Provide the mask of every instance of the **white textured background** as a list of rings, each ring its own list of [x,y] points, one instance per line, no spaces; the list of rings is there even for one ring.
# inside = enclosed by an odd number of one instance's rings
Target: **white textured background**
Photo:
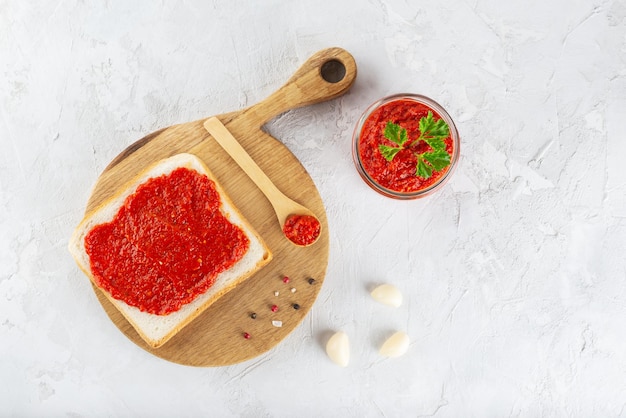
[[[626,416],[626,0],[436,0],[98,1],[0,1],[0,416],[110,416],[379,417]],[[341,46],[354,54],[360,73],[352,90],[340,99],[284,114],[267,127],[301,159],[322,193],[330,223],[331,251],[327,278],[319,299],[302,326],[273,350],[249,362],[225,368],[188,368],[152,357],[125,338],[110,321],[65,248],[69,235],[80,219],[92,186],[107,163],[132,142],[159,128],[253,105],[278,88],[309,55],[327,46]],[[380,197],[362,183],[351,162],[350,139],[358,115],[375,99],[398,92],[422,93],[442,103],[455,119],[462,136],[462,160],[451,182],[439,193],[421,201],[399,202]],[[345,330],[352,340],[352,361],[346,370],[329,362],[322,348],[330,330]],[[407,355],[386,361],[377,354],[377,346],[394,329],[406,330],[413,342]],[[393,283],[405,293],[405,305],[396,309],[377,304],[368,296],[368,287],[381,282]]]

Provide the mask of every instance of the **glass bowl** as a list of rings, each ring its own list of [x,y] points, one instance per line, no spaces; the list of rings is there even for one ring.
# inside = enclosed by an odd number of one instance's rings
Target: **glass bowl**
[[[416,199],[427,196],[440,189],[449,179],[453,173],[459,160],[460,150],[460,138],[456,127],[451,117],[443,107],[430,98],[416,94],[397,94],[380,99],[369,106],[359,119],[354,131],[352,152],[355,165],[358,172],[367,185],[377,192],[387,197],[404,200]],[[385,121],[382,115],[389,113],[389,119],[393,118],[395,109],[397,117],[403,118],[404,122],[398,122],[399,125],[408,125],[416,127],[426,110],[432,111],[434,120],[442,119],[449,127],[449,136],[445,139],[446,150],[450,156],[450,164],[440,170],[433,170],[431,177],[427,179],[417,176],[416,169],[408,176],[409,167],[408,159],[403,171],[394,172],[394,167],[399,167],[399,163],[388,163],[378,149],[373,149],[373,138],[377,137],[388,145],[395,146],[392,142],[384,139],[383,128]],[[388,183],[395,175],[398,180],[393,184]],[[409,136],[408,145],[416,139]],[[432,148],[424,148],[423,151],[433,151]],[[370,135],[366,130],[373,130]],[[404,152],[404,156],[411,155]],[[387,181],[387,185],[380,184]],[[416,166],[416,162],[411,163]]]

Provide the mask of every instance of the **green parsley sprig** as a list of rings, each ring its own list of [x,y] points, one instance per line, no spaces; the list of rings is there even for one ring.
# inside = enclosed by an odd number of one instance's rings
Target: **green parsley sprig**
[[[402,150],[410,147],[420,141],[424,141],[430,146],[431,150],[421,153],[415,153],[417,158],[416,171],[416,175],[425,179],[430,178],[434,170],[438,171],[447,167],[451,161],[450,156],[446,150],[445,140],[449,135],[449,125],[442,119],[435,120],[430,110],[426,116],[421,118],[419,122],[420,136],[413,141],[409,141],[408,135],[406,129],[388,120],[383,132],[385,137],[398,146],[389,146],[382,144],[379,145],[379,149],[384,158],[388,161],[392,161],[397,154]]]

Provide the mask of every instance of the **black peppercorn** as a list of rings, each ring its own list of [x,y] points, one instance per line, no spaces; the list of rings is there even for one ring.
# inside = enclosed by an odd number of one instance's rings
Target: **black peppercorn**
[[[308,282],[311,286],[312,285],[315,283],[315,279],[311,278],[308,278]]]
[[[251,313],[250,316],[252,319],[256,319],[257,315],[256,313]]]
[[[300,305],[296,303],[294,303],[293,306],[294,309],[296,310],[300,309]]]

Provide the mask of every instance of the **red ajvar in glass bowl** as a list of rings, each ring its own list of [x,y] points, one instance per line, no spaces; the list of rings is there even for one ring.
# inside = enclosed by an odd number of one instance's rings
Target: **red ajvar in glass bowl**
[[[353,136],[353,159],[358,172],[365,182],[374,190],[385,196],[397,199],[415,199],[427,196],[439,189],[448,181],[457,165],[460,153],[460,138],[453,120],[443,107],[428,97],[414,94],[398,94],[381,99],[369,106],[358,121]],[[386,130],[388,123],[395,125],[398,130],[405,130],[404,143],[391,141]],[[425,129],[425,133],[420,132],[420,121],[425,118],[422,127],[431,126],[435,132],[440,134],[436,142],[430,140],[430,133]],[[442,131],[444,122],[447,126],[447,131]]]

